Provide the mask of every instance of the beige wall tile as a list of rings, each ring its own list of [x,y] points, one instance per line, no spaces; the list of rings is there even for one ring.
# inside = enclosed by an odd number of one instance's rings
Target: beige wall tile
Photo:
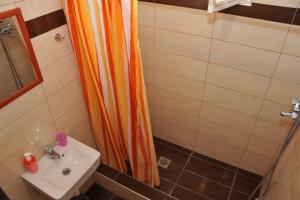
[[[230,109],[246,114],[255,116],[258,114],[262,101],[262,99],[251,96],[250,96],[237,92],[215,86],[214,85],[206,84],[205,87],[203,100],[209,103],[210,103]]]
[[[141,25],[150,26],[154,26],[154,5],[153,3],[143,2],[138,2],[138,19],[139,19],[138,23]]]
[[[165,121],[190,130],[195,131],[197,128],[198,118],[200,111],[201,102],[193,99],[189,98],[169,92],[163,90],[157,89],[155,91],[155,101],[154,105],[155,113],[154,117],[159,120],[159,119],[163,119]]]
[[[211,37],[213,28],[214,18],[214,14],[210,14],[205,11],[194,9],[180,7],[172,6],[157,4],[155,8],[155,26],[159,28],[171,30],[190,34],[199,35],[207,37]]]
[[[88,116],[86,108],[84,101],[80,101],[74,105],[71,109],[66,112],[58,119],[55,122],[57,129],[61,131],[65,131],[68,132],[73,128],[84,121],[85,120],[87,120]]]
[[[9,198],[15,200],[29,200],[31,199],[27,190],[27,186],[28,187],[25,183],[20,177],[17,181],[6,189],[5,190],[6,193]]]
[[[273,22],[268,21],[236,16],[223,14],[217,14],[215,23],[214,32],[214,38],[215,38],[227,41],[235,42],[260,48],[279,52],[283,46],[285,39],[289,26],[285,24]]]
[[[50,65],[42,70],[42,75],[44,79],[43,86],[45,93],[48,97],[52,95],[68,83],[75,79],[78,75],[78,71],[74,56],[75,55],[71,54],[56,62]]]
[[[266,140],[255,136],[252,136],[249,141],[249,143],[247,147],[247,150],[254,152],[270,159],[273,159],[278,149],[279,145],[278,143],[271,142],[270,140]]]
[[[283,104],[287,105],[291,105],[291,100],[294,99],[300,99],[300,92],[299,94],[300,89],[300,85],[298,85],[291,83],[279,80],[273,79],[272,81],[266,97],[266,99]]]
[[[183,95],[187,97],[195,98],[196,99],[201,100],[203,91],[203,86],[205,85],[201,82],[189,79],[186,79],[178,76],[163,72],[155,72],[155,79],[154,83],[156,87],[160,88]]]
[[[22,11],[25,21],[44,15],[57,10],[62,9],[62,6],[60,1],[58,0],[45,1],[35,0],[27,0],[25,1],[24,1],[16,3],[18,7],[20,7]]]
[[[35,133],[37,129],[41,131],[46,128],[51,124],[52,124],[53,120],[49,111],[47,103],[44,101],[38,105],[33,109],[25,114],[13,123],[11,124],[0,132],[0,163],[7,159],[11,155],[18,149],[22,146],[27,143],[27,142]]]
[[[42,88],[41,86],[37,86],[23,95],[22,94],[22,98],[18,98],[10,103],[4,107],[0,109],[0,122],[1,120],[0,126],[0,130],[2,129],[9,124],[13,122],[23,114],[31,109],[43,100],[45,99]]]
[[[154,69],[146,66],[143,66],[143,72],[145,84],[150,85],[148,86],[153,86],[154,76]]]
[[[0,185],[2,188],[6,188],[10,185],[17,181],[24,172],[25,170],[22,164],[23,156],[24,152],[29,151],[33,153],[38,159],[44,154],[44,150],[43,149],[44,145],[49,144],[50,142],[46,143],[42,143],[40,139],[42,135],[38,135],[39,139],[38,139],[36,144],[29,142],[23,147],[19,149],[11,156],[0,165],[1,172],[5,172],[4,173],[0,173]],[[55,127],[51,124],[49,127],[43,130],[43,136],[46,135],[50,135],[50,133],[55,133],[56,131]],[[54,134],[53,137],[51,141],[52,143],[54,140]]]
[[[281,112],[286,111],[290,111],[290,106],[284,105],[269,101],[265,100],[263,103],[261,110],[258,117],[261,119],[277,124],[281,126],[288,127],[289,127],[291,123],[291,119],[288,117],[281,117],[280,114]]]
[[[68,28],[66,24],[50,31],[44,34],[40,35],[36,37],[31,40],[34,50],[34,52],[37,58],[39,65],[40,68],[43,68],[52,63],[61,59],[67,55],[69,55],[73,50],[73,49],[69,36]],[[65,36],[64,40],[60,41],[55,41],[54,36],[56,33],[60,33],[60,34]]]
[[[154,67],[154,50],[150,48],[142,47],[140,49],[142,62],[143,66],[152,67]]]
[[[298,72],[300,68],[300,57],[298,57],[282,54],[280,57],[274,76],[275,77],[281,80],[292,82],[297,83],[295,84],[300,84],[300,78]]]
[[[208,70],[207,77],[206,81],[209,83],[220,86],[226,88],[241,92],[258,97],[262,98],[264,97],[267,90],[268,84],[269,86],[270,79],[263,76],[257,75],[256,75],[252,73],[245,72],[222,66],[210,63],[208,66]]]
[[[284,53],[291,54],[296,56],[300,56],[300,27],[298,26],[291,26],[290,30],[289,31],[288,36],[285,43],[283,50]]]
[[[138,32],[139,39],[139,43],[141,47],[145,47],[152,48],[154,47],[154,28],[149,26],[144,26],[140,25],[139,28],[139,34]]]
[[[210,39],[198,36],[195,36],[176,32],[159,29],[155,29],[155,45],[156,49],[174,53],[181,55],[204,60],[208,60],[209,51],[210,45]]]
[[[281,143],[288,131],[288,128],[280,126],[276,124],[271,123],[263,120],[257,120],[255,127],[253,131],[253,135],[257,136],[264,139],[277,143]]]
[[[187,148],[192,150],[194,148],[194,144],[196,133],[195,131],[186,130],[186,129],[177,126],[173,124],[167,122],[162,119],[154,119],[153,121],[154,125],[153,130],[153,135],[168,141]]]
[[[234,68],[259,74],[268,76],[272,76],[274,70],[280,53],[277,53],[260,49],[250,47],[238,44],[231,43],[218,40],[213,40],[212,44],[210,57],[210,61],[218,64],[230,66]]]
[[[81,142],[95,149],[97,149],[95,142],[93,138],[93,132],[91,128],[89,120],[88,119],[84,121],[77,126],[70,130],[69,134],[76,139]]]
[[[264,175],[270,164],[271,160],[260,155],[249,151],[246,151],[241,162],[241,165],[240,165],[242,168],[257,174]]]
[[[243,149],[232,145],[229,145],[222,141],[218,140],[215,139],[215,138],[204,135],[199,134],[197,137],[196,143],[196,147],[195,148],[198,153],[200,150],[200,148],[218,155],[222,155],[224,157],[230,158],[235,161],[238,162],[240,161],[243,155]]]
[[[0,6],[3,6],[14,3],[14,1],[12,0],[3,0],[0,2]]]
[[[4,1],[3,5],[0,5],[0,12],[8,10],[15,8],[16,8],[16,5],[15,4],[11,4],[11,1],[10,3],[11,0],[4,0]],[[5,4],[8,3],[10,4]]]
[[[157,106],[161,107],[162,108],[167,108],[170,110],[176,110],[179,114],[179,112],[183,112],[187,113],[192,116],[197,117],[199,116],[200,112],[201,102],[198,100],[180,95],[179,95],[175,93],[164,90],[163,89],[155,88],[155,94],[154,96],[155,100],[155,104],[159,104]]]
[[[215,123],[210,122],[206,120],[200,119],[199,121],[198,130],[198,134],[205,136],[210,137],[216,140],[222,141],[224,143],[238,147],[242,148],[246,148],[249,137],[249,135],[236,130],[231,129],[224,126],[221,126]]]
[[[204,102],[202,104],[201,114],[201,118],[208,120],[227,127],[247,133],[251,133],[253,129],[255,122],[256,118],[249,115],[244,114],[228,109],[218,106]]]
[[[55,119],[59,118],[60,116],[78,102],[83,100],[83,98],[79,79],[76,79],[67,85],[48,99],[48,102],[53,115]]]
[[[207,62],[182,56],[174,54],[159,51],[155,51],[155,65],[156,69],[166,72],[174,74],[190,79],[192,79],[200,81],[204,81],[205,79],[207,67]]]

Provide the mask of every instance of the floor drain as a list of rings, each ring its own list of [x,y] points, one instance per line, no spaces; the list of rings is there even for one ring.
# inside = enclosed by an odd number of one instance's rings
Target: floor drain
[[[65,176],[69,175],[71,173],[71,169],[70,168],[66,168],[62,170],[62,174]]]
[[[171,160],[165,157],[161,156],[160,155],[157,165],[165,169],[167,169],[169,166],[171,162]]]

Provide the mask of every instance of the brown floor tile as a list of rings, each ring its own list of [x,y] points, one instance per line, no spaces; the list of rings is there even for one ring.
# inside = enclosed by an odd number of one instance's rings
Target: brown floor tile
[[[185,171],[184,171],[178,183],[180,185],[184,187],[208,197],[213,199],[216,200],[226,200],[229,194],[230,189],[214,181],[209,180],[206,178],[201,177],[195,174]]]
[[[173,196],[178,199],[181,200],[209,200],[209,199],[199,194],[192,192],[181,187],[180,186],[176,186],[173,191],[172,193],[172,197]]]
[[[115,196],[111,199],[114,200],[126,200],[118,196]]]
[[[174,187],[175,183],[170,182],[162,179],[160,179],[160,186],[156,187],[155,188],[167,194],[169,194],[173,187]]]
[[[215,159],[209,157],[195,152],[193,152],[193,156],[200,159],[207,161],[219,166],[227,169],[232,171],[236,171],[237,169],[237,167],[231,165]]]
[[[169,147],[166,146],[159,143],[155,143],[155,147],[157,158],[158,160],[160,156],[163,156],[171,160],[173,164],[174,164],[180,167],[183,167],[188,159],[189,155],[180,151],[178,151]]]
[[[182,168],[176,166],[171,163],[168,168],[169,169],[165,169],[161,167],[158,167],[159,171],[159,173],[160,177],[164,178],[170,181],[175,182],[180,174],[180,173],[182,170]]]
[[[256,187],[259,183],[260,182],[253,179],[249,178],[238,173],[237,174],[237,175],[234,182],[233,187],[234,189],[242,192],[246,194],[251,194],[252,192]]]
[[[86,192],[86,196],[88,196],[90,200],[109,200],[113,197],[113,193],[101,187],[96,184],[92,185],[90,189]]]
[[[238,168],[238,173],[239,173],[250,178],[260,181],[264,178],[261,176],[248,171]]]
[[[231,187],[235,174],[235,172],[231,171],[230,171],[226,169],[202,160],[194,157],[192,157],[188,163],[185,169],[192,171],[202,176],[209,178],[226,185],[230,187]]]
[[[172,143],[157,137],[153,137],[155,142],[158,142],[159,143],[170,147],[183,152],[187,154],[191,154],[192,152],[192,151],[183,147]]]
[[[248,200],[248,198],[249,196],[233,190],[232,189],[229,200]]]
[[[137,181],[126,175],[120,174],[121,175],[117,177],[116,181],[126,187],[130,188],[130,189],[135,191],[140,194],[143,195],[152,200],[175,200],[173,197],[169,196],[158,190],[148,186],[138,181]]]
[[[115,179],[119,174],[119,172],[110,167],[106,165],[101,163],[97,170],[97,172],[101,173],[101,174],[106,176],[112,179]]]

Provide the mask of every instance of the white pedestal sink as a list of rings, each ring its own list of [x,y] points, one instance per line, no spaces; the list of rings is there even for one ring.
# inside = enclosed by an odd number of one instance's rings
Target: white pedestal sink
[[[29,172],[25,172],[22,177],[35,188],[42,193],[52,199],[61,200],[66,200],[71,198],[73,194],[77,192],[81,185],[90,177],[100,164],[100,153],[92,148],[68,136],[68,143],[64,148],[58,145],[53,149],[61,155],[61,159],[51,160],[45,155],[38,161],[39,171],[33,174]]]

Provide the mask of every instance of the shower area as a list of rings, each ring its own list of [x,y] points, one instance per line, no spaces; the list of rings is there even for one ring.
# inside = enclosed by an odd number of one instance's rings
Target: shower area
[[[0,88],[0,101],[4,100],[6,97],[10,96],[20,90],[25,86],[35,80],[35,75],[32,69],[31,63],[27,54],[23,40],[18,31],[18,28],[13,17],[0,21],[0,55],[2,61],[0,65],[0,73],[1,79]]]

